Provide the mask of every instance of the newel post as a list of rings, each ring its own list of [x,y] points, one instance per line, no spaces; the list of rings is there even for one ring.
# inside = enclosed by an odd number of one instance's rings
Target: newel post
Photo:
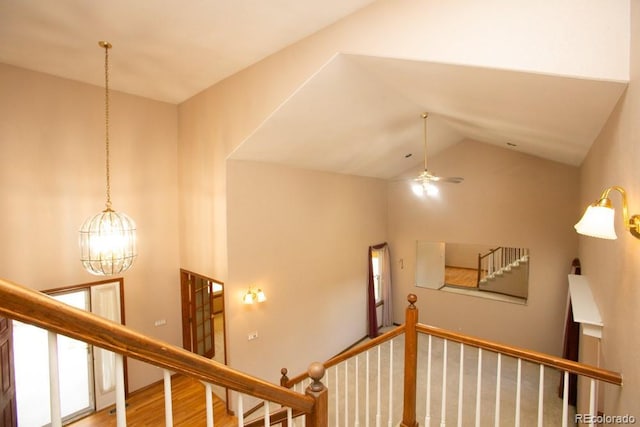
[[[415,305],[418,297],[414,294],[409,294],[407,298],[409,305],[406,310],[405,331],[405,350],[404,373],[404,391],[403,418],[400,427],[417,427],[416,414],[417,367],[417,332],[416,325],[418,321],[418,310]]]
[[[314,362],[309,366],[308,371],[309,376],[313,381],[306,389],[305,394],[314,398],[315,402],[313,412],[306,415],[306,426],[311,427],[328,427],[328,390],[320,380],[322,379],[325,373],[325,369],[323,364],[319,362]]]

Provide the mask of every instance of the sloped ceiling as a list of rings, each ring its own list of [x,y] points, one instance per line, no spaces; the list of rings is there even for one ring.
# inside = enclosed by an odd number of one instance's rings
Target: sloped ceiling
[[[504,70],[346,54],[338,54],[293,94],[233,153],[232,158],[274,162],[298,167],[389,179],[423,163],[421,112],[430,112],[428,146],[430,156],[464,139],[471,139],[506,147],[506,143],[517,144],[511,149],[573,165],[579,165],[626,86],[625,82],[598,81]],[[374,2],[370,0],[334,0],[316,1],[276,0],[268,2],[216,0],[186,4],[178,0],[154,2],[64,0],[55,2],[55,7],[38,0],[4,0],[0,2],[0,62],[97,85],[103,85],[103,56],[96,41],[106,38],[115,45],[110,56],[112,89],[177,104],[232,74]]]
[[[107,1],[59,0],[53,2],[37,0],[1,0],[0,5],[0,62],[96,85],[103,85],[101,71],[103,56],[97,44],[98,40],[107,40],[113,44],[110,61],[113,69],[111,85],[113,89],[171,103],[179,103],[223,79],[308,36],[374,2],[374,0],[329,0],[315,1],[281,0],[260,1],[250,0],[218,0],[196,1],[171,0],[153,1],[111,0]]]
[[[428,112],[427,143],[429,157],[465,138],[488,143],[571,165],[579,165],[626,87],[626,83],[585,79],[447,64],[346,54],[338,54],[283,103],[230,157],[236,159],[273,162],[289,166],[389,179],[423,163],[423,133],[422,112]]]

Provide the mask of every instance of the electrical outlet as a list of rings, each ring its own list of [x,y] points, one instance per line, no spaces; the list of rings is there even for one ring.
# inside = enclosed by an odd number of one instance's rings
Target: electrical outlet
[[[161,320],[157,320],[154,322],[154,326],[156,326],[156,327],[165,325],[168,322],[164,319],[159,319]]]
[[[257,331],[253,331],[248,334],[248,340],[254,340],[258,338],[258,333]]]

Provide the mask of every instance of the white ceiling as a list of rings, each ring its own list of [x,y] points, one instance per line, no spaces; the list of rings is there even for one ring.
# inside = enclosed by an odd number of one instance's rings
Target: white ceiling
[[[429,111],[428,140],[430,156],[466,138],[507,147],[507,141],[517,145],[514,150],[573,165],[579,165],[626,87],[625,83],[589,80],[503,70],[354,55],[338,54],[282,104],[234,153],[233,158],[275,162],[298,167],[390,179],[422,163],[422,111]],[[354,12],[374,0],[269,0],[203,0],[186,2],[178,0],[112,0],[106,3],[82,0],[0,0],[0,62],[97,85],[103,85],[103,52],[97,45],[98,40],[109,40],[114,46],[110,54],[112,89],[177,104],[232,74]]]
[[[103,85],[102,65],[105,56],[96,42],[107,39],[114,46],[110,54],[111,88],[125,92],[172,103],[179,103],[228,76],[374,2],[374,0],[273,0],[266,1],[246,0],[116,0],[102,1],[80,0],[0,0],[0,62],[96,85]]]
[[[269,161],[294,166],[357,175],[385,178],[391,178],[423,162],[423,126],[421,112],[429,112],[427,135],[428,154],[432,155],[466,138],[507,147],[507,143],[516,144],[513,150],[572,165],[579,165],[626,87],[625,83],[572,78],[485,68],[355,55],[340,54],[336,56],[265,121],[231,156],[238,159]]]

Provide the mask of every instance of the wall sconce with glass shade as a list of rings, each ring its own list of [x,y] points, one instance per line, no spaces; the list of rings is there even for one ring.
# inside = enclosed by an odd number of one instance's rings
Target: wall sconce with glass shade
[[[622,197],[623,211],[623,219],[625,227],[633,236],[640,239],[640,215],[635,215],[629,216],[626,192],[622,187],[617,186],[613,186],[603,191],[599,199],[588,207],[580,220],[574,227],[579,234],[605,239],[613,240],[617,238],[614,225],[615,210],[609,197],[609,193],[614,190],[620,193]]]
[[[110,276],[124,272],[132,265],[137,254],[136,241],[136,226],[134,221],[124,213],[113,211],[111,201],[110,174],[109,108],[109,92],[108,53],[112,45],[105,41],[99,41],[99,46],[105,50],[105,146],[106,158],[106,208],[101,212],[91,217],[87,218],[81,227],[79,239],[81,254],[80,258],[83,266],[89,273],[96,275]]]
[[[242,299],[243,304],[250,305],[250,304],[259,303],[266,301],[266,296],[264,292],[260,289],[255,290],[250,287],[244,295]]]

